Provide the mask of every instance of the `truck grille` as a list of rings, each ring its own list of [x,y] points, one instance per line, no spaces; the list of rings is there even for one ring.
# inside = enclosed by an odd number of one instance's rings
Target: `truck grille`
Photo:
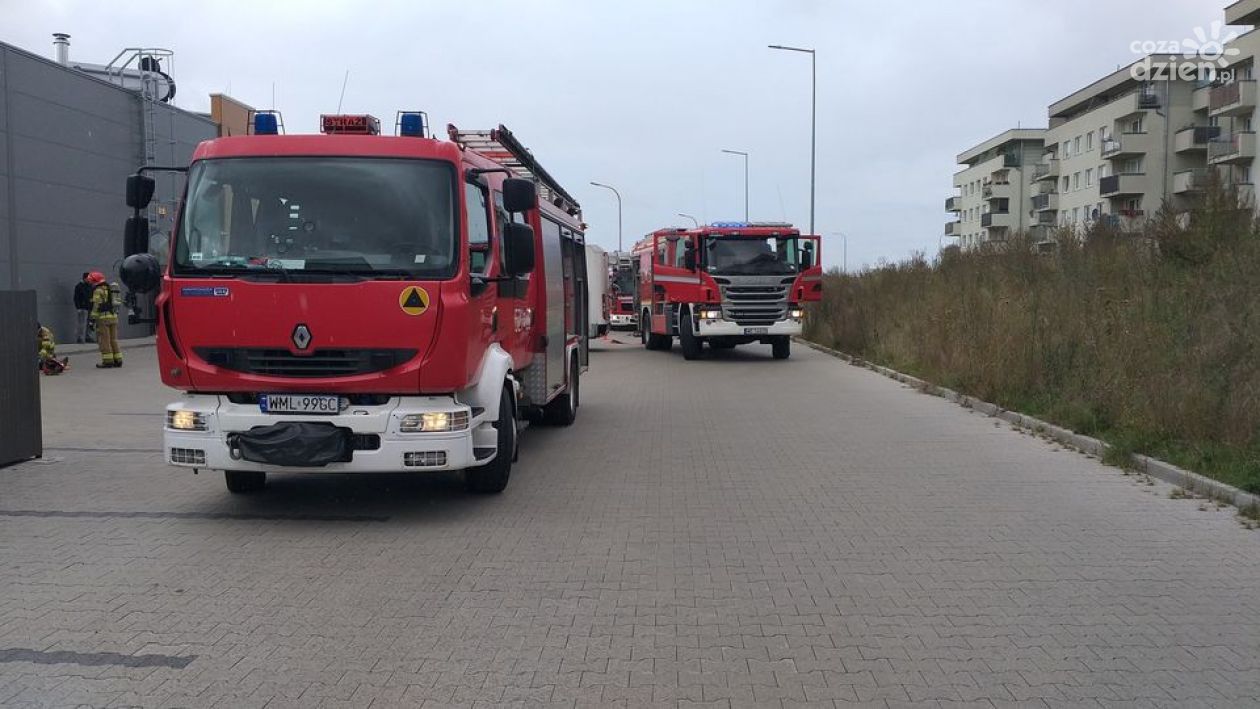
[[[415,357],[419,351],[412,349],[323,349],[299,356],[281,349],[245,348],[215,348],[201,347],[195,349],[197,355],[210,364],[221,368],[239,372],[266,376],[302,378],[311,377],[339,377],[375,373],[396,367]]]
[[[714,278],[721,290],[723,319],[731,320],[742,326],[759,326],[770,325],[787,317],[788,293],[795,277],[767,276],[727,276]]]

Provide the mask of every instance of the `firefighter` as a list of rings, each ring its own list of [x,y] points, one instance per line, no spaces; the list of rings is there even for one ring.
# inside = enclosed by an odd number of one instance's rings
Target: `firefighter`
[[[104,275],[97,271],[89,273],[89,282],[93,287],[91,300],[92,306],[90,317],[96,325],[97,337],[102,361],[95,366],[98,368],[122,367],[122,356],[117,337],[119,303],[116,299],[116,295],[110,284],[106,283]]]
[[[38,368],[43,375],[59,375],[68,368],[69,357],[58,360],[55,353],[55,340],[50,329],[37,323],[38,353]]]

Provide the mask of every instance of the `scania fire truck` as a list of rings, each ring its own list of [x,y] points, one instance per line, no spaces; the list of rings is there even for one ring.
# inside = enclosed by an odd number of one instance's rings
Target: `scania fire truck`
[[[770,344],[776,360],[790,357],[791,336],[801,334],[805,303],[822,299],[819,237],[802,234],[787,223],[720,222],[695,228],[669,228],[656,230],[634,245],[637,271],[636,308],[640,315],[642,343],[649,349],[668,350],[677,335],[684,357],[689,360],[701,357],[704,342],[716,350],[752,342]]]
[[[128,221],[123,275],[132,292],[160,291],[155,301],[158,358],[163,382],[183,393],[166,408],[163,451],[169,464],[186,468],[224,470],[230,492],[261,489],[268,473],[426,472],[462,470],[470,492],[500,492],[508,481],[524,420],[570,425],[578,414],[580,373],[587,367],[585,258],[580,207],[506,128],[466,132],[449,125],[447,141],[432,138],[423,112],[399,112],[394,135],[381,135],[379,120],[367,115],[322,115],[320,135],[284,135],[273,112],[255,114],[252,134],[202,142],[187,168],[143,168],[127,180],[127,204],[136,210]],[[188,172],[166,266],[147,254],[148,226],[142,212],[153,196],[153,170]]]
[[[636,328],[638,323],[637,311],[635,305],[635,294],[636,284],[633,269],[633,258],[632,253],[617,251],[610,260],[609,278],[610,302],[610,326],[614,328]]]

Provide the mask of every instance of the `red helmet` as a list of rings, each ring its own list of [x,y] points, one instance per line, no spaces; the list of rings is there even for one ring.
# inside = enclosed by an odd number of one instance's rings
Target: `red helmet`
[[[95,286],[105,282],[105,277],[100,271],[91,271],[87,277],[87,282],[91,285]]]

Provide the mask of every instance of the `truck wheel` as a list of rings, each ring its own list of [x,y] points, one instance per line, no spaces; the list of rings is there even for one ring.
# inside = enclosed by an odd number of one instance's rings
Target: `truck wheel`
[[[571,360],[569,385],[565,393],[548,404],[544,410],[545,422],[550,425],[561,426],[568,426],[575,422],[579,400],[580,388],[579,381],[580,372],[576,358]]]
[[[773,358],[781,360],[789,358],[791,347],[791,339],[787,336],[782,336],[773,340],[772,347]]]
[[[691,315],[686,311],[680,311],[679,334],[679,340],[683,355],[685,360],[695,360],[701,358],[703,343],[694,333],[694,327]]]
[[[226,470],[225,475],[226,487],[231,493],[240,494],[254,492],[261,490],[265,487],[267,473],[258,471],[240,471]]]
[[[640,336],[641,342],[646,349],[654,349],[652,341],[650,338],[649,326],[650,320],[646,309],[640,319],[638,330]]]
[[[483,494],[501,493],[506,487],[509,480],[518,431],[512,399],[509,388],[502,389],[498,418],[495,425],[497,430],[497,450],[494,460],[482,466],[466,469],[463,474],[465,487],[468,492]]]

